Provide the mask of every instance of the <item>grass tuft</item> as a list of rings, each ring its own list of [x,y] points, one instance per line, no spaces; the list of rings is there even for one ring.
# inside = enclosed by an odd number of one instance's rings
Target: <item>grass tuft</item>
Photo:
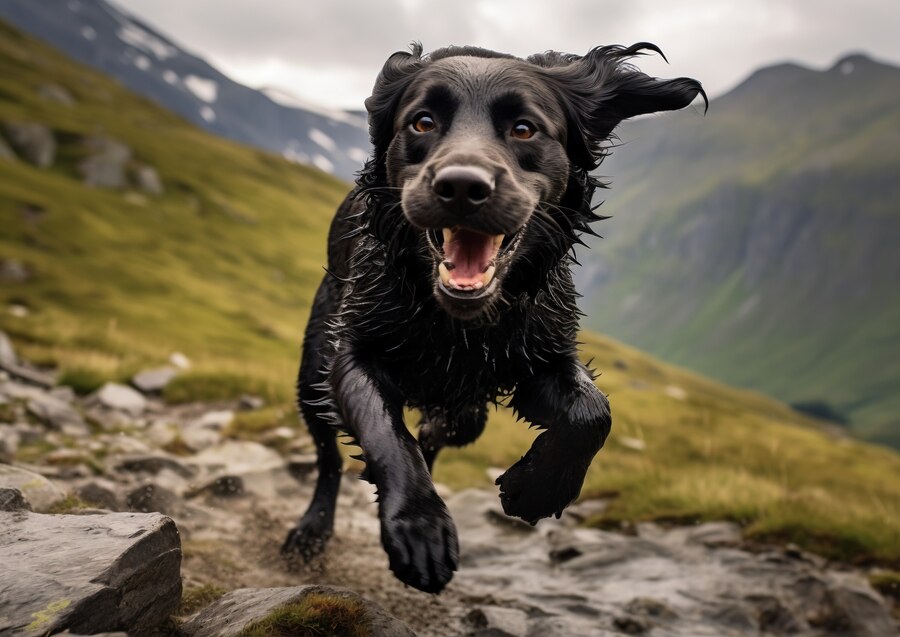
[[[324,636],[347,637],[369,637],[371,633],[371,626],[364,606],[360,601],[346,597],[316,593],[309,593],[300,602],[278,609],[262,620],[249,626],[239,633],[239,637],[320,637]]]
[[[227,591],[223,588],[213,584],[204,584],[202,585],[194,586],[184,589],[180,603],[174,614],[177,617],[182,617],[193,614],[209,605],[223,596]]]

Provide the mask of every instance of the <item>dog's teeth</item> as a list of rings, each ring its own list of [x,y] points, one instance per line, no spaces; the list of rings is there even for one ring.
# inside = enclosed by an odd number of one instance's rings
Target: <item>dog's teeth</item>
[[[484,283],[481,281],[477,281],[472,287],[477,290],[481,289],[484,287]]]
[[[494,276],[496,271],[496,267],[494,265],[490,265],[483,274],[480,282],[476,285],[487,285],[492,280]]]
[[[442,231],[443,236],[443,240],[445,244],[449,242],[452,238],[453,234],[453,230],[449,228],[443,228]]]
[[[446,285],[450,284],[451,280],[450,276],[451,277],[449,269],[445,265],[446,261],[439,264],[439,274],[442,282]]]

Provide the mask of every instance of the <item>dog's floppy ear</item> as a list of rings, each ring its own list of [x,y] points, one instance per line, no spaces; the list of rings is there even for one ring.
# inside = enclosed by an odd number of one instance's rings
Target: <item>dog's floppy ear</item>
[[[410,52],[399,51],[391,55],[385,63],[376,80],[371,96],[365,100],[365,106],[368,113],[369,130],[371,141],[374,147],[376,161],[380,161],[387,149],[393,136],[394,118],[399,103],[405,91],[418,71],[425,65],[422,56],[423,46],[419,43],[412,43]]]
[[[660,49],[651,43],[639,43],[629,47],[609,46],[595,48],[583,57],[557,54],[535,56],[529,60],[544,67],[552,81],[556,83],[569,123],[569,155],[575,162],[588,169],[595,167],[603,157],[602,144],[611,136],[614,129],[622,120],[642,114],[685,108],[700,94],[708,109],[708,99],[700,83],[692,78],[679,78],[667,80],[650,77],[627,63],[629,59],[642,54],[647,50],[656,52],[665,58]]]

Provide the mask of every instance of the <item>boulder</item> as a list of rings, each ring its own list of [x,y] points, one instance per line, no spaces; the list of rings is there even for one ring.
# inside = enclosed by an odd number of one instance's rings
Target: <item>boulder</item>
[[[127,145],[113,138],[103,135],[94,135],[86,138],[85,143],[89,156],[79,164],[78,169],[85,185],[104,188],[119,189],[123,188],[127,185],[126,174],[126,168],[132,156],[132,151]]]
[[[37,123],[6,123],[5,128],[9,141],[20,156],[27,161],[40,168],[47,168],[53,164],[57,148],[53,133],[47,126]]]
[[[0,487],[0,512],[25,511],[31,511],[32,509],[30,504],[25,498],[21,491],[15,488],[7,487]]]
[[[115,466],[117,470],[140,473],[145,473],[155,475],[166,469],[170,470],[184,478],[191,478],[195,473],[173,456],[160,452],[151,453],[131,455],[119,459]]]
[[[414,633],[403,623],[390,615],[375,603],[345,589],[325,586],[298,586],[296,587],[260,589],[240,589],[230,592],[201,611],[198,616],[180,627],[184,633],[193,637],[237,637],[244,629],[265,619],[274,612],[291,604],[296,604],[319,597],[326,597],[346,604],[360,614],[363,622],[368,623],[370,637],[415,637]]]
[[[38,93],[43,99],[66,106],[73,106],[75,102],[71,94],[68,90],[57,84],[43,84],[38,88]]]
[[[28,400],[27,407],[28,411],[39,419],[48,427],[70,435],[80,436],[88,434],[89,430],[82,417],[70,404],[45,393],[41,393]]]
[[[4,368],[8,365],[17,365],[17,360],[14,348],[11,341],[4,332],[0,331],[0,367]]]
[[[136,187],[144,192],[153,195],[159,195],[163,194],[164,190],[162,182],[156,169],[151,166],[145,165],[139,165],[133,169],[133,178]]]
[[[466,635],[472,637],[525,637],[528,631],[527,615],[523,610],[493,606],[485,606],[471,610],[466,617],[466,623],[473,629]]]
[[[132,384],[139,390],[144,393],[160,393],[172,379],[177,375],[178,371],[170,366],[141,371],[131,379]]]
[[[261,397],[249,394],[242,394],[239,399],[239,408],[242,410],[255,410],[260,409],[265,406],[265,400]]]
[[[0,281],[12,283],[23,283],[28,281],[31,277],[31,271],[23,262],[17,259],[10,258],[0,260]]]
[[[109,480],[101,478],[93,478],[75,487],[75,494],[84,501],[96,506],[113,511],[118,511],[123,509],[123,499],[120,495],[118,486]]]
[[[148,482],[129,492],[126,498],[126,504],[130,510],[141,512],[160,512],[172,515],[178,503],[178,495],[171,490],[159,484]]]
[[[43,512],[48,510],[65,499],[66,495],[64,491],[42,475],[16,466],[0,464],[0,487],[17,489],[22,493],[35,511]]]
[[[15,426],[7,424],[0,424],[0,462],[10,463],[14,459],[21,442],[21,437]]]
[[[191,362],[187,356],[180,352],[173,352],[169,358],[169,362],[176,367],[183,370],[188,370],[191,366]]]
[[[137,415],[145,410],[147,402],[145,398],[138,392],[130,387],[115,383],[108,382],[104,385],[96,392],[95,397],[98,402],[105,407],[112,409],[119,410],[133,415]]]
[[[179,603],[181,592],[181,551],[179,535],[173,520],[158,514],[114,513],[90,515],[43,515],[19,511],[0,514],[0,558],[3,564],[3,575],[0,579],[0,608],[4,609],[0,623],[0,635],[45,636],[67,629],[77,634],[94,634],[105,631],[124,631],[133,637],[148,635],[167,618]]]

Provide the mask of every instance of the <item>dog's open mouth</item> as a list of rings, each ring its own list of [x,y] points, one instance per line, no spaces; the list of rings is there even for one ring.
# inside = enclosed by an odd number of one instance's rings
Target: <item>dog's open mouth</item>
[[[489,287],[494,280],[502,260],[512,252],[521,233],[521,230],[512,235],[497,234],[491,235],[459,226],[451,228],[444,228],[439,232],[435,230],[427,231],[428,238],[439,260],[438,271],[441,283],[446,290],[475,295]]]

